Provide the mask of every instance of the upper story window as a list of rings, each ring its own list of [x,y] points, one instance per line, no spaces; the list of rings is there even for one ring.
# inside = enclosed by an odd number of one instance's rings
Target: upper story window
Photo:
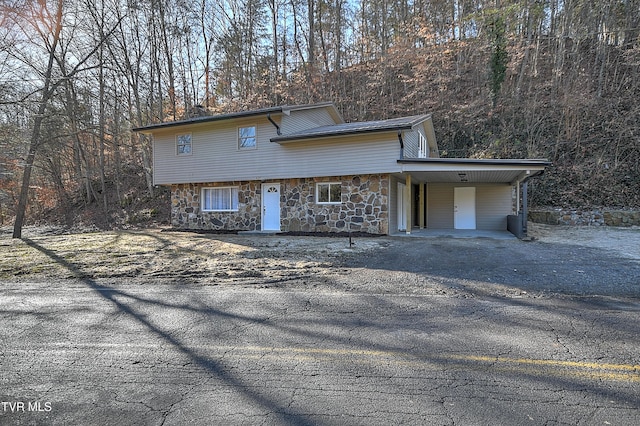
[[[426,138],[421,134],[423,133],[419,133],[419,143],[418,158],[427,158],[429,155],[429,151],[428,142]]]
[[[319,204],[341,204],[341,195],[342,183],[317,183],[316,186],[316,202]]]
[[[257,141],[256,140],[256,126],[250,126],[248,127],[240,127],[238,130],[238,148],[242,150],[243,149],[255,149]]]
[[[177,155],[181,156],[184,155],[191,155],[192,151],[192,134],[181,134],[176,136],[176,141]]]

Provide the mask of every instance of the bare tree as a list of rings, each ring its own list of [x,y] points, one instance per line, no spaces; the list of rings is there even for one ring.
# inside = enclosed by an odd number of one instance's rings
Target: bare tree
[[[16,209],[16,216],[13,233],[13,238],[21,238],[28,198],[31,175],[37,152],[44,142],[41,132],[42,125],[53,96],[66,79],[74,78],[79,72],[85,71],[87,61],[93,57],[113,30],[106,31],[96,44],[89,48],[85,55],[78,60],[70,71],[62,77],[53,75],[56,64],[65,63],[66,48],[62,49],[61,38],[65,24],[64,19],[65,0],[55,0],[51,10],[46,2],[35,4],[30,2],[27,8],[21,9],[20,15],[16,13],[13,18],[21,24],[26,36],[33,30],[44,46],[47,60],[44,69],[37,69],[37,64],[25,62],[26,66],[32,67],[42,75],[42,86],[39,91],[39,97],[37,101],[37,111],[34,118],[28,150],[24,165],[22,183]],[[38,43],[34,40],[28,40],[34,43]]]
[[[37,151],[42,142],[40,131],[47,107],[55,89],[56,85],[52,78],[56,52],[62,31],[63,19],[63,0],[59,0],[55,3],[55,7],[51,12],[45,3],[33,4],[24,11],[37,23],[41,23],[45,19],[50,23],[46,25],[35,25],[35,29],[41,33],[37,34],[42,38],[48,52],[48,58],[46,67],[43,71],[43,85],[41,89],[37,113],[35,117],[28,150],[23,172],[22,184],[17,206],[13,232],[13,238],[21,238],[27,203],[31,174]]]

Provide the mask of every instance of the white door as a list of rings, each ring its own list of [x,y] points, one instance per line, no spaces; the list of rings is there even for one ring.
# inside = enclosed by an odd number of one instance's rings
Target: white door
[[[267,183],[262,185],[262,230],[269,231],[280,231],[280,183]]]
[[[475,187],[456,187],[454,190],[454,229],[476,229],[476,216]]]
[[[398,183],[397,188],[397,222],[399,231],[406,231],[407,225],[406,221],[407,215],[407,203],[405,199],[405,189],[406,185],[402,183]]]

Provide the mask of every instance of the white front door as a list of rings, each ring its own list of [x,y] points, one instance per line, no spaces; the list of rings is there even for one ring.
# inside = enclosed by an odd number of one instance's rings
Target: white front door
[[[407,200],[405,200],[405,189],[406,185],[402,183],[397,183],[397,223],[399,231],[406,231],[407,225],[406,221],[407,215]]]
[[[454,190],[454,229],[476,229],[476,216],[475,187],[456,187]]]
[[[264,183],[262,186],[262,230],[267,231],[280,231],[280,183]]]

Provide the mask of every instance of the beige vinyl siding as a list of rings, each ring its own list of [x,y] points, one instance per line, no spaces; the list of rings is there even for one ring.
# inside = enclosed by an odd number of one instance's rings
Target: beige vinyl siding
[[[507,230],[507,216],[512,213],[513,209],[512,196],[512,186],[505,184],[501,185],[478,185],[476,192],[476,207],[477,229],[484,230]]]
[[[323,126],[336,124],[326,108],[319,109],[315,109],[295,111],[291,111],[289,115],[285,114],[281,115],[281,130],[284,135]]]
[[[420,137],[424,138],[424,140],[427,140],[424,130],[423,126],[418,126],[415,130],[407,131],[403,132],[404,150],[404,158],[419,158]],[[427,142],[427,147],[426,157],[430,157],[432,149]]]
[[[428,202],[427,211],[428,221],[427,228],[438,229],[454,229],[454,187],[463,187],[476,186],[476,228],[480,230],[507,230],[507,215],[512,214],[512,195],[511,186],[506,184],[474,184],[430,183],[427,190]]]
[[[419,133],[416,131],[403,131],[404,153],[404,158],[417,158],[419,149]]]
[[[454,226],[453,214],[454,208],[453,189],[455,184],[428,183],[427,186],[427,216],[428,220],[427,224],[427,228],[438,229],[452,229]]]
[[[339,176],[347,174],[371,174],[398,171],[399,146],[396,135],[391,133],[335,139],[314,139],[302,142],[294,142],[282,145],[270,142],[270,138],[277,136],[275,127],[263,117],[222,123],[213,123],[206,127],[192,127],[192,156],[176,156],[176,129],[156,133],[154,137],[154,183],[159,185],[198,182],[214,182],[296,178],[319,176]],[[238,150],[237,127],[256,125],[257,147],[251,150]]]

